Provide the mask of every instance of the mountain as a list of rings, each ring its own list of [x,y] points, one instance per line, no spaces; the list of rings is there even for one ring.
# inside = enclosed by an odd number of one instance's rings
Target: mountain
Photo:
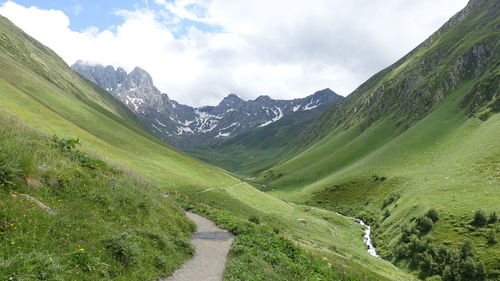
[[[323,112],[319,110],[308,110],[306,111],[299,111],[289,114],[267,126],[254,128],[233,137],[211,145],[200,146],[186,150],[186,152],[202,160],[215,165],[242,176],[253,176],[271,167],[279,162],[300,152],[300,148],[298,149],[289,145],[291,140],[295,139],[300,132]]]
[[[5,18],[0,17],[0,280],[157,280],[162,276],[169,275],[194,253],[189,241],[195,228],[184,215],[181,207],[202,214],[238,236],[232,247],[224,274],[226,279],[237,280],[413,280],[411,276],[387,262],[370,256],[361,237],[365,228],[349,219],[330,211],[286,203],[231,176],[225,171],[185,155],[149,133],[134,113],[114,96],[76,73],[54,52],[22,31]],[[148,79],[139,69],[134,76],[135,84]]]
[[[361,85],[342,102],[335,105],[308,126],[288,146],[298,152],[257,176],[258,182],[277,197],[298,203],[314,205],[363,218],[370,223],[374,232],[374,240],[381,256],[404,268],[415,270],[422,279],[438,274],[444,280],[497,280],[500,276],[500,245],[493,242],[498,224],[493,213],[499,213],[500,199],[500,142],[500,2],[491,0],[471,0],[468,5],[425,41],[408,54]],[[475,217],[483,217],[483,212],[492,217],[492,224],[477,224]],[[436,211],[440,218],[430,219]]]
[[[196,108],[181,104],[169,98],[167,94],[162,93],[154,86],[151,76],[145,71],[137,67],[129,74],[122,68],[115,69],[111,66],[94,65],[79,61],[71,67],[83,76],[109,92],[126,105],[159,137],[165,141],[181,149],[185,149],[217,142],[258,127],[264,127],[279,120],[283,117],[296,112],[311,111],[322,113],[333,104],[344,99],[329,89],[319,91],[307,97],[293,100],[274,100],[267,96],[261,96],[254,100],[244,101],[235,94],[231,94],[226,97],[216,106],[208,106]]]

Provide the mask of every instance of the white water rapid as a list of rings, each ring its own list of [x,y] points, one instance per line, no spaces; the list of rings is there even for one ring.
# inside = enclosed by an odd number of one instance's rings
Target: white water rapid
[[[335,213],[346,218],[352,219],[353,220],[357,223],[365,227],[365,231],[364,240],[365,246],[366,244],[368,248],[367,252],[371,255],[375,257],[380,258],[380,257],[377,253],[375,248],[372,243],[371,238],[371,227],[363,222],[361,219],[353,218],[354,217],[345,216],[339,213]]]

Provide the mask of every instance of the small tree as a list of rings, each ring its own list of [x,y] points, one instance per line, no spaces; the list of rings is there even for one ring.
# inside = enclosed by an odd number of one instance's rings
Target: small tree
[[[466,258],[470,257],[474,257],[476,256],[476,252],[474,246],[470,240],[466,240],[461,246],[460,251],[461,249],[461,258],[465,260]]]
[[[472,223],[477,226],[484,226],[487,224],[488,220],[488,219],[485,213],[481,210],[477,210],[474,215],[474,218]]]
[[[417,219],[417,223],[416,225],[417,229],[421,231],[422,233],[426,233],[430,231],[431,230],[433,226],[433,222],[430,218],[426,217],[420,217]]]
[[[431,210],[430,208],[426,214],[427,217],[431,219],[434,223],[438,221],[439,217],[438,219],[438,213],[435,209],[431,208]]]
[[[496,212],[492,212],[489,217],[488,222],[490,224],[496,223],[498,220],[498,218]]]

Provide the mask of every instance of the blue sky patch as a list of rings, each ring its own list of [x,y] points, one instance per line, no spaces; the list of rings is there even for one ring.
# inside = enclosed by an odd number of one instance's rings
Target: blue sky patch
[[[123,23],[123,17],[114,13],[119,10],[129,10],[129,11],[146,8],[151,9],[165,9],[153,1],[141,0],[84,0],[86,1],[77,0],[13,0],[18,4],[28,7],[35,6],[42,9],[51,9],[63,11],[70,19],[70,29],[76,31],[80,32],[90,27],[96,27],[101,31]],[[203,32],[220,32],[221,28],[212,25],[185,19],[174,25],[170,24],[166,25],[177,39],[186,34],[190,27],[194,27]],[[186,8],[198,16],[202,17],[206,15],[206,10],[196,5],[190,5]]]

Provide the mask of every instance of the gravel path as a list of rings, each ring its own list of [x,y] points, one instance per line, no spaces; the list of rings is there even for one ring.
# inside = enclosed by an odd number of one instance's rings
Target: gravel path
[[[192,243],[195,247],[195,256],[187,262],[171,276],[160,279],[159,281],[221,281],[223,274],[228,253],[231,245],[235,237],[226,231],[219,228],[212,222],[199,215],[187,212],[186,214],[197,226],[197,232],[193,234],[193,238]]]

